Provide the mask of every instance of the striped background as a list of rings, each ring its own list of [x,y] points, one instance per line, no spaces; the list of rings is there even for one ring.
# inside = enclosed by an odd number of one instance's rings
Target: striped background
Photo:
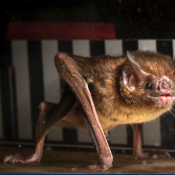
[[[1,142],[6,141],[14,142],[29,141],[34,139],[35,128],[38,111],[38,106],[41,101],[46,101],[58,103],[61,97],[62,91],[64,87],[64,82],[57,73],[54,63],[54,57],[57,52],[62,51],[83,56],[94,56],[107,54],[116,55],[125,54],[127,50],[131,51],[138,50],[150,50],[170,55],[173,59],[175,55],[175,40],[58,40],[41,40],[37,41],[17,40],[13,40],[9,41],[1,41],[0,44],[0,120],[0,136]],[[153,121],[144,124],[143,131],[143,146],[159,146],[162,148],[174,148],[175,144],[175,128],[175,119],[169,114],[161,117]],[[47,135],[46,142],[50,142],[53,146],[56,143],[65,143],[79,145],[89,145],[91,142],[88,134],[81,131],[73,130],[65,128],[52,128]],[[119,125],[110,132],[110,145],[128,147],[132,147],[132,128],[128,125]]]

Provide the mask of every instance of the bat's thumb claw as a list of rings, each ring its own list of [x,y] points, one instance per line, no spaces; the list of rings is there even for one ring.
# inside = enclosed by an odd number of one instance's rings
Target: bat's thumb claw
[[[77,167],[73,168],[71,170],[75,172],[77,171]]]

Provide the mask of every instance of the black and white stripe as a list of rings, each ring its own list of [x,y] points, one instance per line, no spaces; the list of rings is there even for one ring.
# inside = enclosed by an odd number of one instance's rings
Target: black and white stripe
[[[77,143],[77,130],[75,129],[63,128],[63,139],[65,143]],[[58,46],[59,53],[60,52],[65,52],[73,54],[73,49],[72,42],[71,40],[68,40],[64,41],[59,41]],[[61,90],[63,93],[65,83],[62,79],[61,82]]]
[[[116,127],[111,131],[110,132],[110,144],[121,145],[126,145],[127,143],[127,125],[120,125]],[[105,40],[105,54],[107,55],[111,55],[113,56],[118,55],[122,55],[123,53],[123,51],[122,40]]]
[[[157,145],[161,145],[161,141],[160,128],[160,118],[157,118],[156,120],[149,122],[143,124],[143,144],[146,145],[152,145],[150,146]],[[138,42],[139,50],[150,50],[155,52],[157,51],[156,40],[139,40]]]
[[[32,139],[32,129],[35,127],[32,127],[32,122],[31,99],[30,83],[29,71],[28,54],[27,41],[14,41],[16,40],[12,41],[12,56],[13,64],[15,68],[16,82],[17,105],[18,117],[18,138],[21,139]]]
[[[127,51],[133,51],[138,50],[138,41],[136,40],[124,40],[123,43],[123,54],[126,54]],[[132,146],[133,144],[133,131],[131,125],[127,125],[127,142],[128,146]]]
[[[1,78],[1,97],[2,107],[1,105],[2,115],[3,135],[4,138],[10,140],[13,138],[12,119],[11,100],[11,96],[10,98],[11,93],[10,88],[10,73],[9,69],[12,64],[11,53],[11,42],[7,41],[0,41],[0,61],[0,68],[1,74],[0,72]]]
[[[30,89],[31,107],[32,125],[32,134],[34,138],[35,136],[35,130],[38,113],[38,107],[40,103],[40,102],[44,101],[44,95],[43,76],[43,67],[42,62],[41,45],[41,41],[28,41],[28,57],[29,71]]]
[[[3,137],[3,129],[2,116],[2,105],[1,98],[2,100],[1,93],[1,78],[0,80],[0,139],[4,138]],[[1,77],[1,73],[0,76]]]
[[[89,40],[73,40],[73,54],[81,56],[88,57],[90,56],[90,46],[89,42],[90,44]],[[90,137],[88,133],[80,130],[77,130],[78,140],[78,142],[83,143],[91,143],[91,141]]]
[[[161,118],[160,117],[161,134],[161,142],[163,147],[166,148],[174,148],[175,142],[175,140],[171,138],[173,138],[175,134],[174,130],[175,126],[175,120],[173,116],[171,115],[163,114]],[[166,54],[170,55],[173,59],[173,45],[172,40],[157,40],[157,50],[159,53]]]
[[[44,93],[45,101],[54,103],[58,103],[60,101],[61,97],[61,83],[59,74],[57,72],[56,67],[55,69],[54,58],[55,55],[58,51],[58,41],[54,40],[43,40],[41,44],[42,44],[42,57],[43,67],[44,85]],[[50,141],[63,141],[63,136],[62,129],[58,127],[56,127],[51,129],[50,129],[47,135],[47,140]]]
[[[64,82],[58,74],[54,64],[54,57],[57,52],[61,51],[83,56],[94,56],[107,54],[108,55],[117,55],[126,54],[127,50],[131,51],[138,50],[150,50],[170,55],[171,57],[175,56],[175,41],[169,40],[105,40],[101,41],[83,40],[68,40],[64,41],[50,40],[34,41],[18,40],[14,40],[9,42],[1,41],[0,44],[0,64],[1,68],[0,73],[0,135],[0,139],[7,140],[14,138],[22,141],[34,139],[34,135],[39,103],[43,101],[48,101],[54,103],[58,103],[61,97],[64,85]],[[172,148],[175,144],[174,138],[175,119],[170,115],[162,116],[162,117],[150,122],[144,123],[143,128],[143,146],[160,146],[163,148]],[[64,128],[52,128],[47,135],[47,141],[56,141],[60,143],[87,144],[91,143],[89,135],[85,132]],[[132,146],[132,127],[125,125],[119,125],[110,132],[110,145]],[[11,75],[9,70],[12,65],[15,69],[15,74]],[[14,130],[16,126],[18,130]],[[14,91],[16,91],[15,96]]]

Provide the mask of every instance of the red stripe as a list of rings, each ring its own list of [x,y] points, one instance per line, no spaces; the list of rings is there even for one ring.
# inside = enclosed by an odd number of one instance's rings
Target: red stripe
[[[111,23],[96,23],[76,22],[40,22],[20,21],[22,22],[16,21],[10,21],[8,24],[8,29],[6,37],[7,40],[16,39],[36,40],[47,39],[67,40],[78,39],[89,39],[93,40],[110,39],[115,39],[115,32],[114,25]]]

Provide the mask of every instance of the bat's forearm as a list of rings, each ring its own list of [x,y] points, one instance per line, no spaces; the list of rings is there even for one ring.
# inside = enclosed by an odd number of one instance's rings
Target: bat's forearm
[[[86,83],[83,76],[77,67],[79,65],[78,64],[74,58],[74,56],[71,57],[66,54],[62,53],[56,55],[55,59],[55,63],[58,71],[62,77],[72,88],[79,100],[87,117],[90,127],[94,135],[96,140],[99,147],[99,162],[97,165],[93,165],[88,167],[74,169],[72,170],[81,171],[89,171],[104,170],[109,168],[112,163],[113,159],[112,155],[105,137],[99,121],[98,118],[90,92]]]

